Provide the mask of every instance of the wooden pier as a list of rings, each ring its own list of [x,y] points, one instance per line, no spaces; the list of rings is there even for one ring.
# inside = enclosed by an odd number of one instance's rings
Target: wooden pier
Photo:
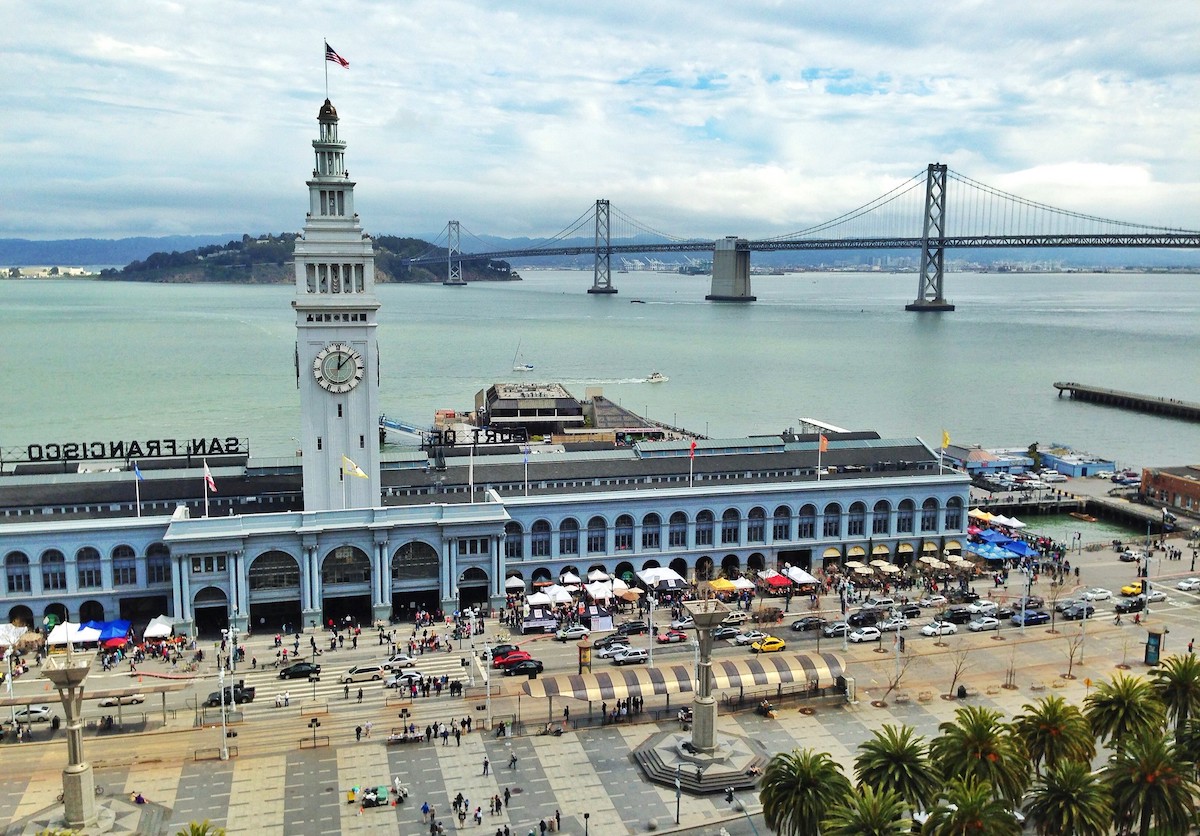
[[[1060,398],[1065,391],[1069,393],[1072,399],[1096,403],[1131,410],[1195,421],[1200,421],[1200,403],[1191,402],[1168,398],[1149,396],[1140,394],[1071,382],[1057,382],[1053,384]]]

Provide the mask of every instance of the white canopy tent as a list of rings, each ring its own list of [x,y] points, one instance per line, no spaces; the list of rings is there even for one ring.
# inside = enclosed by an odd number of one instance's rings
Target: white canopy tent
[[[0,647],[10,647],[15,646],[22,636],[27,632],[27,628],[9,623],[11,624],[0,624]]]
[[[564,585],[579,584],[582,582],[581,578],[577,575],[569,571],[563,573],[560,577],[560,583]]]
[[[808,572],[796,566],[793,566],[788,568],[784,574],[795,583],[800,584],[816,584],[820,583],[818,579]]]
[[[552,603],[570,603],[573,599],[570,591],[564,587],[556,585],[551,585],[543,589],[542,592],[549,597]]]
[[[606,581],[610,579],[609,574],[598,568],[590,571],[587,576],[588,580],[593,582],[600,581]]]
[[[754,583],[745,577],[740,577],[730,582],[739,590],[746,590],[754,588]]]
[[[160,615],[152,619],[147,626],[143,634],[143,639],[166,638],[172,635],[173,630],[174,620],[164,615]]]
[[[511,576],[504,582],[505,589],[511,591],[521,589],[525,589],[525,582],[521,577]]]
[[[526,604],[530,606],[547,606],[553,603],[551,597],[544,592],[536,592],[526,597]]]
[[[607,582],[597,581],[586,586],[585,589],[589,596],[596,600],[607,600],[613,598],[613,585]]]
[[[81,643],[98,642],[100,637],[100,630],[95,628],[83,627],[81,625],[69,622],[62,622],[53,628],[47,640],[48,645],[65,645],[69,643]]]

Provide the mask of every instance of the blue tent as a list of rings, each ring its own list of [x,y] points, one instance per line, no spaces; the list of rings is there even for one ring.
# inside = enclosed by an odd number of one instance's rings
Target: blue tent
[[[989,529],[980,533],[979,537],[989,543],[996,544],[1003,544],[1008,542],[1012,539],[997,531]]]
[[[127,620],[115,620],[110,622],[106,622],[100,625],[101,633],[100,639],[102,642],[112,639],[123,639],[128,636],[131,626],[131,622]]]
[[[1037,550],[1022,541],[1017,540],[1006,543],[1003,546],[1004,549],[1020,556],[1032,556],[1038,554]]]

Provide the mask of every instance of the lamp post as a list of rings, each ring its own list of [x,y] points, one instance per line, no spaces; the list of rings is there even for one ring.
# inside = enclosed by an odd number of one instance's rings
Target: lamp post
[[[8,694],[10,701],[13,697],[13,675],[15,655],[14,651],[12,647],[7,647],[3,657],[7,664],[7,673],[6,682]],[[16,729],[15,710],[15,703],[10,706],[10,714],[13,728]]]
[[[589,825],[590,813],[586,811],[583,816],[585,823],[585,832],[584,836],[588,836],[589,832]]]
[[[317,675],[314,674],[309,676],[308,680],[312,686],[312,698],[315,703],[316,700],[316,686],[320,679],[321,678]]]
[[[648,607],[647,620],[649,644],[647,666],[653,669],[654,663],[653,653],[656,640],[653,618],[654,610],[657,605],[657,598],[652,590],[647,597]]]
[[[49,657],[40,674],[51,681],[58,692],[66,719],[68,765],[62,772],[63,788],[64,820],[69,828],[80,829],[93,825],[97,820],[93,767],[83,759],[81,707],[84,681],[90,671],[90,663],[86,660],[76,661],[71,652],[71,637],[68,637],[68,653],[65,659],[55,656]]]
[[[742,812],[745,816],[755,836],[758,836],[758,831],[746,807],[736,796],[734,792],[734,787],[726,787],[726,801],[732,806],[734,810]]]
[[[224,761],[229,758],[227,739],[226,714],[226,697],[224,684],[225,678],[225,671],[223,666],[219,668],[219,688],[220,704],[221,726],[221,735],[220,759]]]
[[[316,748],[317,733],[317,729],[322,725],[317,717],[310,718],[309,726],[312,730],[313,734],[313,747]]]

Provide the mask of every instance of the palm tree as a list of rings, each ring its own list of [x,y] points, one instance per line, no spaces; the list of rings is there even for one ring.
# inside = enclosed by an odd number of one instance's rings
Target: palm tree
[[[1062,760],[1050,767],[1045,775],[1039,778],[1031,792],[1025,811],[1039,836],[1056,836],[1061,833],[1076,836],[1104,836],[1110,832],[1112,821],[1112,807],[1108,788],[1100,778],[1092,772],[1089,763],[1072,760]]]
[[[828,754],[805,749],[774,755],[765,769],[760,786],[760,798],[767,827],[783,836],[807,836],[820,833],[820,823],[830,809],[843,801],[851,793],[851,785],[841,768]]]
[[[843,802],[831,808],[822,824],[824,836],[903,836],[911,832],[911,822],[906,816],[906,800],[891,789],[878,790],[868,785],[860,785],[857,792],[849,794]]]
[[[1033,704],[1025,704],[1022,708],[1024,713],[1014,718],[1012,725],[1015,732],[1022,741],[1032,762],[1035,774],[1040,774],[1040,767],[1043,761],[1048,768],[1052,768],[1062,760],[1089,762],[1095,757],[1096,750],[1092,728],[1078,707],[1068,704],[1059,696],[1048,696]]]
[[[930,813],[921,830],[922,836],[1020,836],[1022,829],[1005,802],[993,797],[991,787],[986,783],[975,778],[952,779],[944,796],[945,804],[940,804]]]
[[[1188,719],[1200,712],[1200,658],[1191,654],[1170,657],[1151,673],[1153,690],[1164,705],[1168,716],[1175,724],[1175,734],[1177,739],[1182,735]]]
[[[1165,721],[1165,709],[1146,680],[1118,673],[1110,682],[1101,683],[1085,700],[1085,715],[1096,735],[1119,751],[1129,739],[1150,730],[1161,729]]]
[[[186,827],[182,828],[177,832],[176,836],[225,836],[226,829],[213,824],[206,819],[202,822],[191,821]]]
[[[896,792],[914,810],[928,807],[937,794],[940,781],[929,759],[928,747],[923,738],[916,736],[914,727],[905,725],[898,727],[886,724],[860,745],[854,766],[859,785]]]
[[[1030,762],[1019,739],[1015,737],[1010,726],[1001,722],[1001,712],[975,706],[956,709],[954,722],[943,722],[939,727],[941,734],[930,743],[930,753],[935,767],[946,780],[957,778],[968,779],[974,778],[993,790],[1000,797],[1014,804],[1020,799],[1028,782]]]
[[[1137,824],[1140,836],[1148,836],[1153,824],[1160,832],[1187,833],[1195,815],[1195,797],[1200,791],[1187,763],[1179,755],[1174,745],[1158,735],[1148,734],[1126,742],[1103,770],[1103,776],[1110,789],[1115,821],[1118,829],[1131,829]]]

